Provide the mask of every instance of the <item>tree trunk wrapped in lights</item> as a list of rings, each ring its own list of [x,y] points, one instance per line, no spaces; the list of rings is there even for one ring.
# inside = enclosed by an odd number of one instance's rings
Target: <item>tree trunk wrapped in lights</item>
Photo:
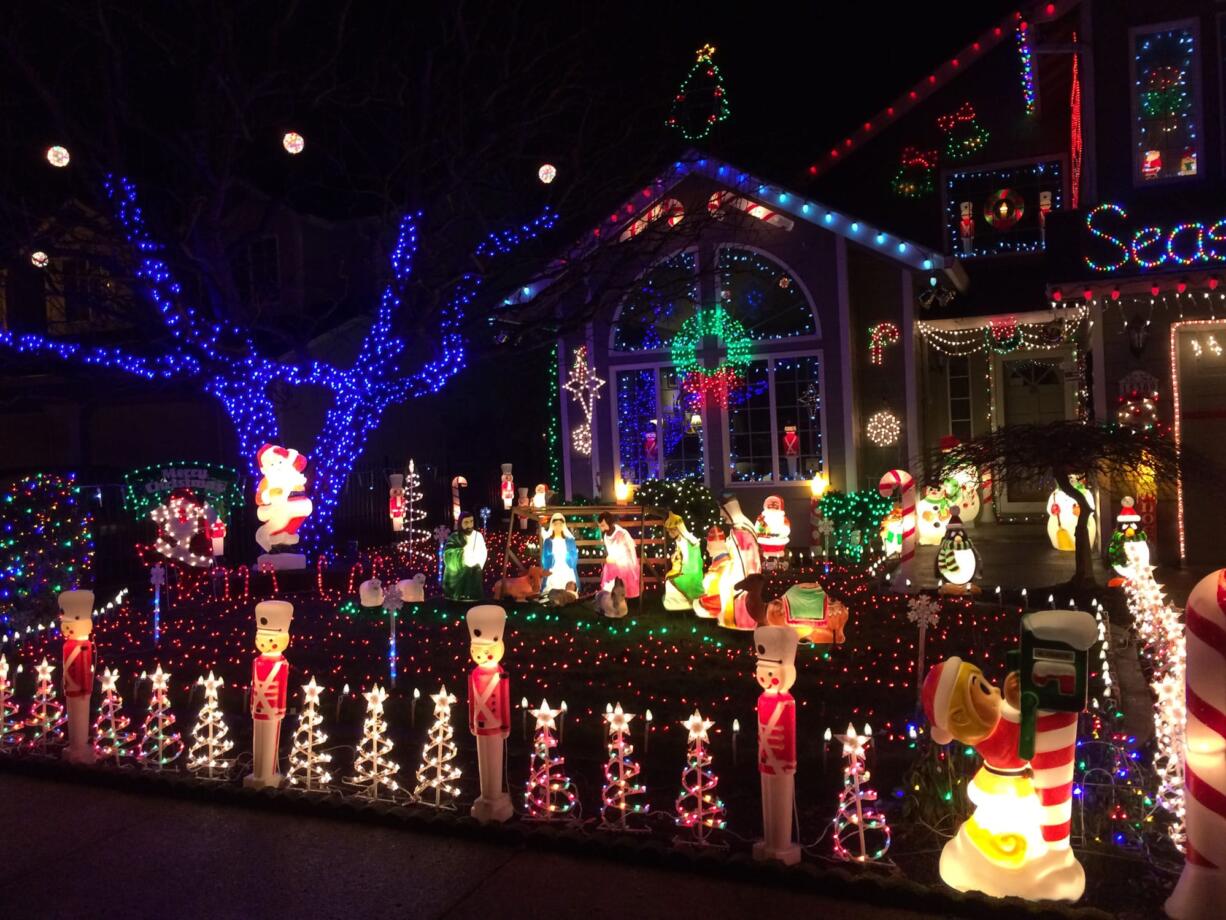
[[[57,697],[57,692],[52,679],[53,666],[44,658],[37,668],[37,678],[36,693],[29,710],[29,715],[25,723],[28,734],[26,744],[31,751],[44,755],[48,754],[53,746],[61,745],[64,740],[64,727],[67,722],[64,705]]]
[[[429,730],[427,740],[423,748],[422,759],[416,774],[417,783],[413,793],[414,799],[419,803],[435,808],[454,807],[454,801],[460,791],[456,783],[462,773],[454,763],[457,752],[451,720],[451,707],[456,703],[456,697],[448,692],[444,684],[437,694],[430,696],[434,703],[434,722]]]
[[[322,689],[313,678],[303,688],[303,703],[289,756],[289,768],[284,777],[291,786],[306,792],[325,792],[332,778],[326,767],[332,760],[331,754],[321,749],[328,736],[318,728],[323,720],[318,707]]]
[[[229,737],[229,729],[218,706],[218,689],[225,683],[211,671],[207,675],[200,677],[196,683],[204,689],[204,702],[192,732],[193,743],[188,751],[187,769],[199,778],[210,780],[227,779],[234,764],[233,759],[226,756],[234,747],[234,741]]]
[[[136,756],[131,747],[135,739],[135,733],[129,731],[130,719],[122,712],[123,700],[117,689],[119,674],[111,669],[105,669],[101,676],[101,688],[102,696],[98,714],[94,723],[94,750],[97,763],[110,762],[117,766],[126,758]]]
[[[535,721],[534,747],[530,763],[530,773],[525,792],[525,806],[529,820],[552,821],[573,818],[577,795],[572,781],[564,772],[565,758],[552,752],[559,744],[553,733],[558,715],[562,710],[551,708],[544,699],[538,709],[529,710]]]
[[[138,758],[144,767],[160,772],[180,757],[184,750],[184,744],[179,733],[173,730],[176,720],[170,709],[168,697],[169,673],[163,671],[159,664],[151,677],[152,693],[140,740]]]
[[[387,726],[384,716],[384,704],[388,693],[377,684],[363,696],[367,701],[367,712],[363,727],[363,736],[357,747],[354,763],[354,773],[344,782],[357,788],[356,795],[373,801],[389,801],[400,788],[396,776],[400,768],[398,763],[388,757],[394,746],[387,734]]]
[[[710,846],[716,833],[726,828],[725,807],[723,802],[715,793],[719,780],[711,768],[712,758],[707,745],[709,741],[708,731],[714,723],[703,718],[700,712],[696,711],[689,719],[681,723],[688,731],[687,766],[683,769],[681,780],[682,790],[675,802],[677,825],[690,831],[688,837],[677,841],[698,846]]]

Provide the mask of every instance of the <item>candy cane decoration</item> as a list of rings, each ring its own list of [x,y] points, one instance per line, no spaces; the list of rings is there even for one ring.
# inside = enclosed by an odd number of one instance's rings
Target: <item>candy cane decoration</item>
[[[716,217],[728,207],[732,207],[768,224],[786,231],[790,231],[794,225],[793,221],[763,205],[727,191],[717,191],[709,198],[707,206],[710,215]]]
[[[1174,892],[1164,905],[1168,916],[1183,919],[1219,917],[1226,897],[1226,569],[1220,569],[1204,577],[1191,592],[1186,607],[1187,678],[1186,683],[1187,724],[1184,755],[1187,859]]]
[[[1077,712],[1053,712],[1040,709],[1037,714],[1035,741],[1035,754],[1031,760],[1034,787],[1038,793],[1042,807],[1041,831],[1050,850],[1070,850],[1071,801],[1077,736]]]
[[[881,322],[870,327],[870,359],[872,364],[878,366],[882,365],[884,361],[884,354],[886,347],[896,345],[900,340],[901,334],[898,326],[891,322]]]
[[[667,216],[667,226],[671,228],[681,221],[684,217],[684,207],[677,199],[669,198],[658,203],[645,212],[628,226],[618,237],[618,241],[623,242],[632,239],[644,231],[653,223]]]
[[[884,474],[879,482],[879,492],[883,497],[892,498],[896,490],[900,491],[902,520],[903,529],[898,582],[895,586],[897,590],[906,590],[906,583],[912,576],[914,565],[916,541],[916,487],[914,477],[906,471],[899,469],[893,469]]]
[[[455,476],[451,482],[453,527],[458,529],[459,525],[461,512],[460,495],[460,489],[468,487],[468,480],[463,476]]]

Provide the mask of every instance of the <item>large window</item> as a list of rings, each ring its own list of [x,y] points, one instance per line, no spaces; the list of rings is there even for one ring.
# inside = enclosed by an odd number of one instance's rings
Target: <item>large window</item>
[[[668,366],[617,371],[617,400],[618,452],[622,478],[637,482],[658,478],[672,479],[704,476],[703,415],[700,405],[682,391],[678,375]]]
[[[695,313],[699,295],[697,275],[697,256],[691,252],[681,252],[656,265],[641,278],[622,304],[613,331],[612,347],[616,351],[655,351],[664,349],[681,325]]]
[[[720,299],[743,324],[750,337],[757,339],[773,339],[815,334],[812,308],[798,282],[786,270],[770,259],[752,250],[733,247],[722,247],[718,256],[718,269],[720,281]]]
[[[1183,24],[1167,24],[1134,31],[1132,38],[1133,66],[1133,91],[1132,96],[1134,156],[1134,180],[1141,183],[1191,177],[1198,175],[1200,152],[1200,90],[1197,66],[1197,36],[1194,22]]]
[[[970,374],[970,361],[968,356],[948,356],[948,380],[950,433],[964,441],[972,438],[972,408]]]
[[[822,450],[820,371],[818,356],[807,355],[796,357],[771,357],[751,364],[744,387],[730,398],[728,411],[729,433],[729,473],[732,482],[793,481],[808,479],[823,469]]]

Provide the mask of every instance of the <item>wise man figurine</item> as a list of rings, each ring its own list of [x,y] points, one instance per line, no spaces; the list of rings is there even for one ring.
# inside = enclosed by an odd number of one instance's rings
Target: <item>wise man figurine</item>
[[[755,676],[762,689],[757,705],[758,727],[758,761],[761,783],[763,823],[763,838],[753,845],[753,857],[758,860],[776,860],[790,866],[800,861],[800,847],[792,838],[795,769],[797,764],[796,741],[796,703],[789,691],[796,680],[795,658],[799,638],[794,630],[784,626],[760,626],[753,631],[757,661]]]
[[[471,814],[480,823],[504,822],[512,817],[513,809],[509,794],[504,788],[505,742],[510,733],[512,714],[510,704],[509,679],[500,664],[505,652],[506,611],[497,605],[478,605],[467,611],[466,620],[470,638],[470,655],[475,665],[470,673],[468,687],[469,727],[476,739],[479,769],[480,795],[472,806]]]
[[[93,646],[90,639],[94,601],[94,592],[86,590],[70,590],[59,593],[60,628],[63,639],[63,691],[67,702],[68,718],[68,745],[62,757],[71,763],[86,764],[94,763],[95,758],[89,737],[91,698],[94,678]]]
[[[473,514],[461,511],[458,529],[448,537],[444,550],[443,594],[449,600],[477,600],[483,595],[483,568],[487,559],[487,550],[482,533],[476,529]]]
[[[253,720],[253,770],[244,780],[244,786],[256,789],[280,787],[283,778],[278,769],[279,739],[281,724],[286,712],[290,666],[282,654],[290,643],[290,627],[294,607],[289,602],[272,600],[258,603],[255,609],[256,630],[255,645],[259,655],[254,659],[250,697],[250,709]]]

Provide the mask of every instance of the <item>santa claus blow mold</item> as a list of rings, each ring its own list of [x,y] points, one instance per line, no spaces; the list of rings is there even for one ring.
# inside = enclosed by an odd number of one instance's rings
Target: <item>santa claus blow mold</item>
[[[786,513],[783,499],[777,495],[771,495],[765,499],[762,511],[758,517],[756,524],[758,546],[764,559],[767,568],[786,567],[785,555],[790,539],[790,521]]]
[[[89,722],[94,675],[93,646],[90,639],[94,601],[94,592],[86,590],[70,590],[59,593],[61,620],[60,628],[63,639],[63,691],[67,702],[68,718],[68,745],[63,754],[64,759],[74,763],[93,763],[95,758],[89,737]]]
[[[253,721],[253,771],[244,780],[244,786],[257,789],[279,787],[283,779],[278,769],[279,735],[287,704],[287,692],[290,667],[283,654],[290,642],[290,628],[294,607],[286,601],[265,601],[257,604],[255,611],[256,628],[255,645],[260,654],[254,659],[250,696],[250,710]]]
[[[298,544],[300,527],[313,510],[312,500],[305,495],[307,480],[304,474],[309,459],[294,449],[266,444],[257,452],[256,460],[262,474],[256,492],[257,518],[263,523],[256,533],[256,541],[266,553],[258,559],[261,565],[270,565],[277,569],[305,568],[305,557],[300,554],[271,552],[274,546]]]
[[[505,744],[510,732],[511,715],[509,679],[500,664],[505,652],[506,611],[497,605],[478,605],[468,611],[466,618],[470,639],[470,656],[475,665],[470,673],[468,685],[469,728],[476,739],[479,765],[480,795],[472,807],[471,815],[480,823],[504,822],[512,817],[513,809],[509,794],[504,787]]]

